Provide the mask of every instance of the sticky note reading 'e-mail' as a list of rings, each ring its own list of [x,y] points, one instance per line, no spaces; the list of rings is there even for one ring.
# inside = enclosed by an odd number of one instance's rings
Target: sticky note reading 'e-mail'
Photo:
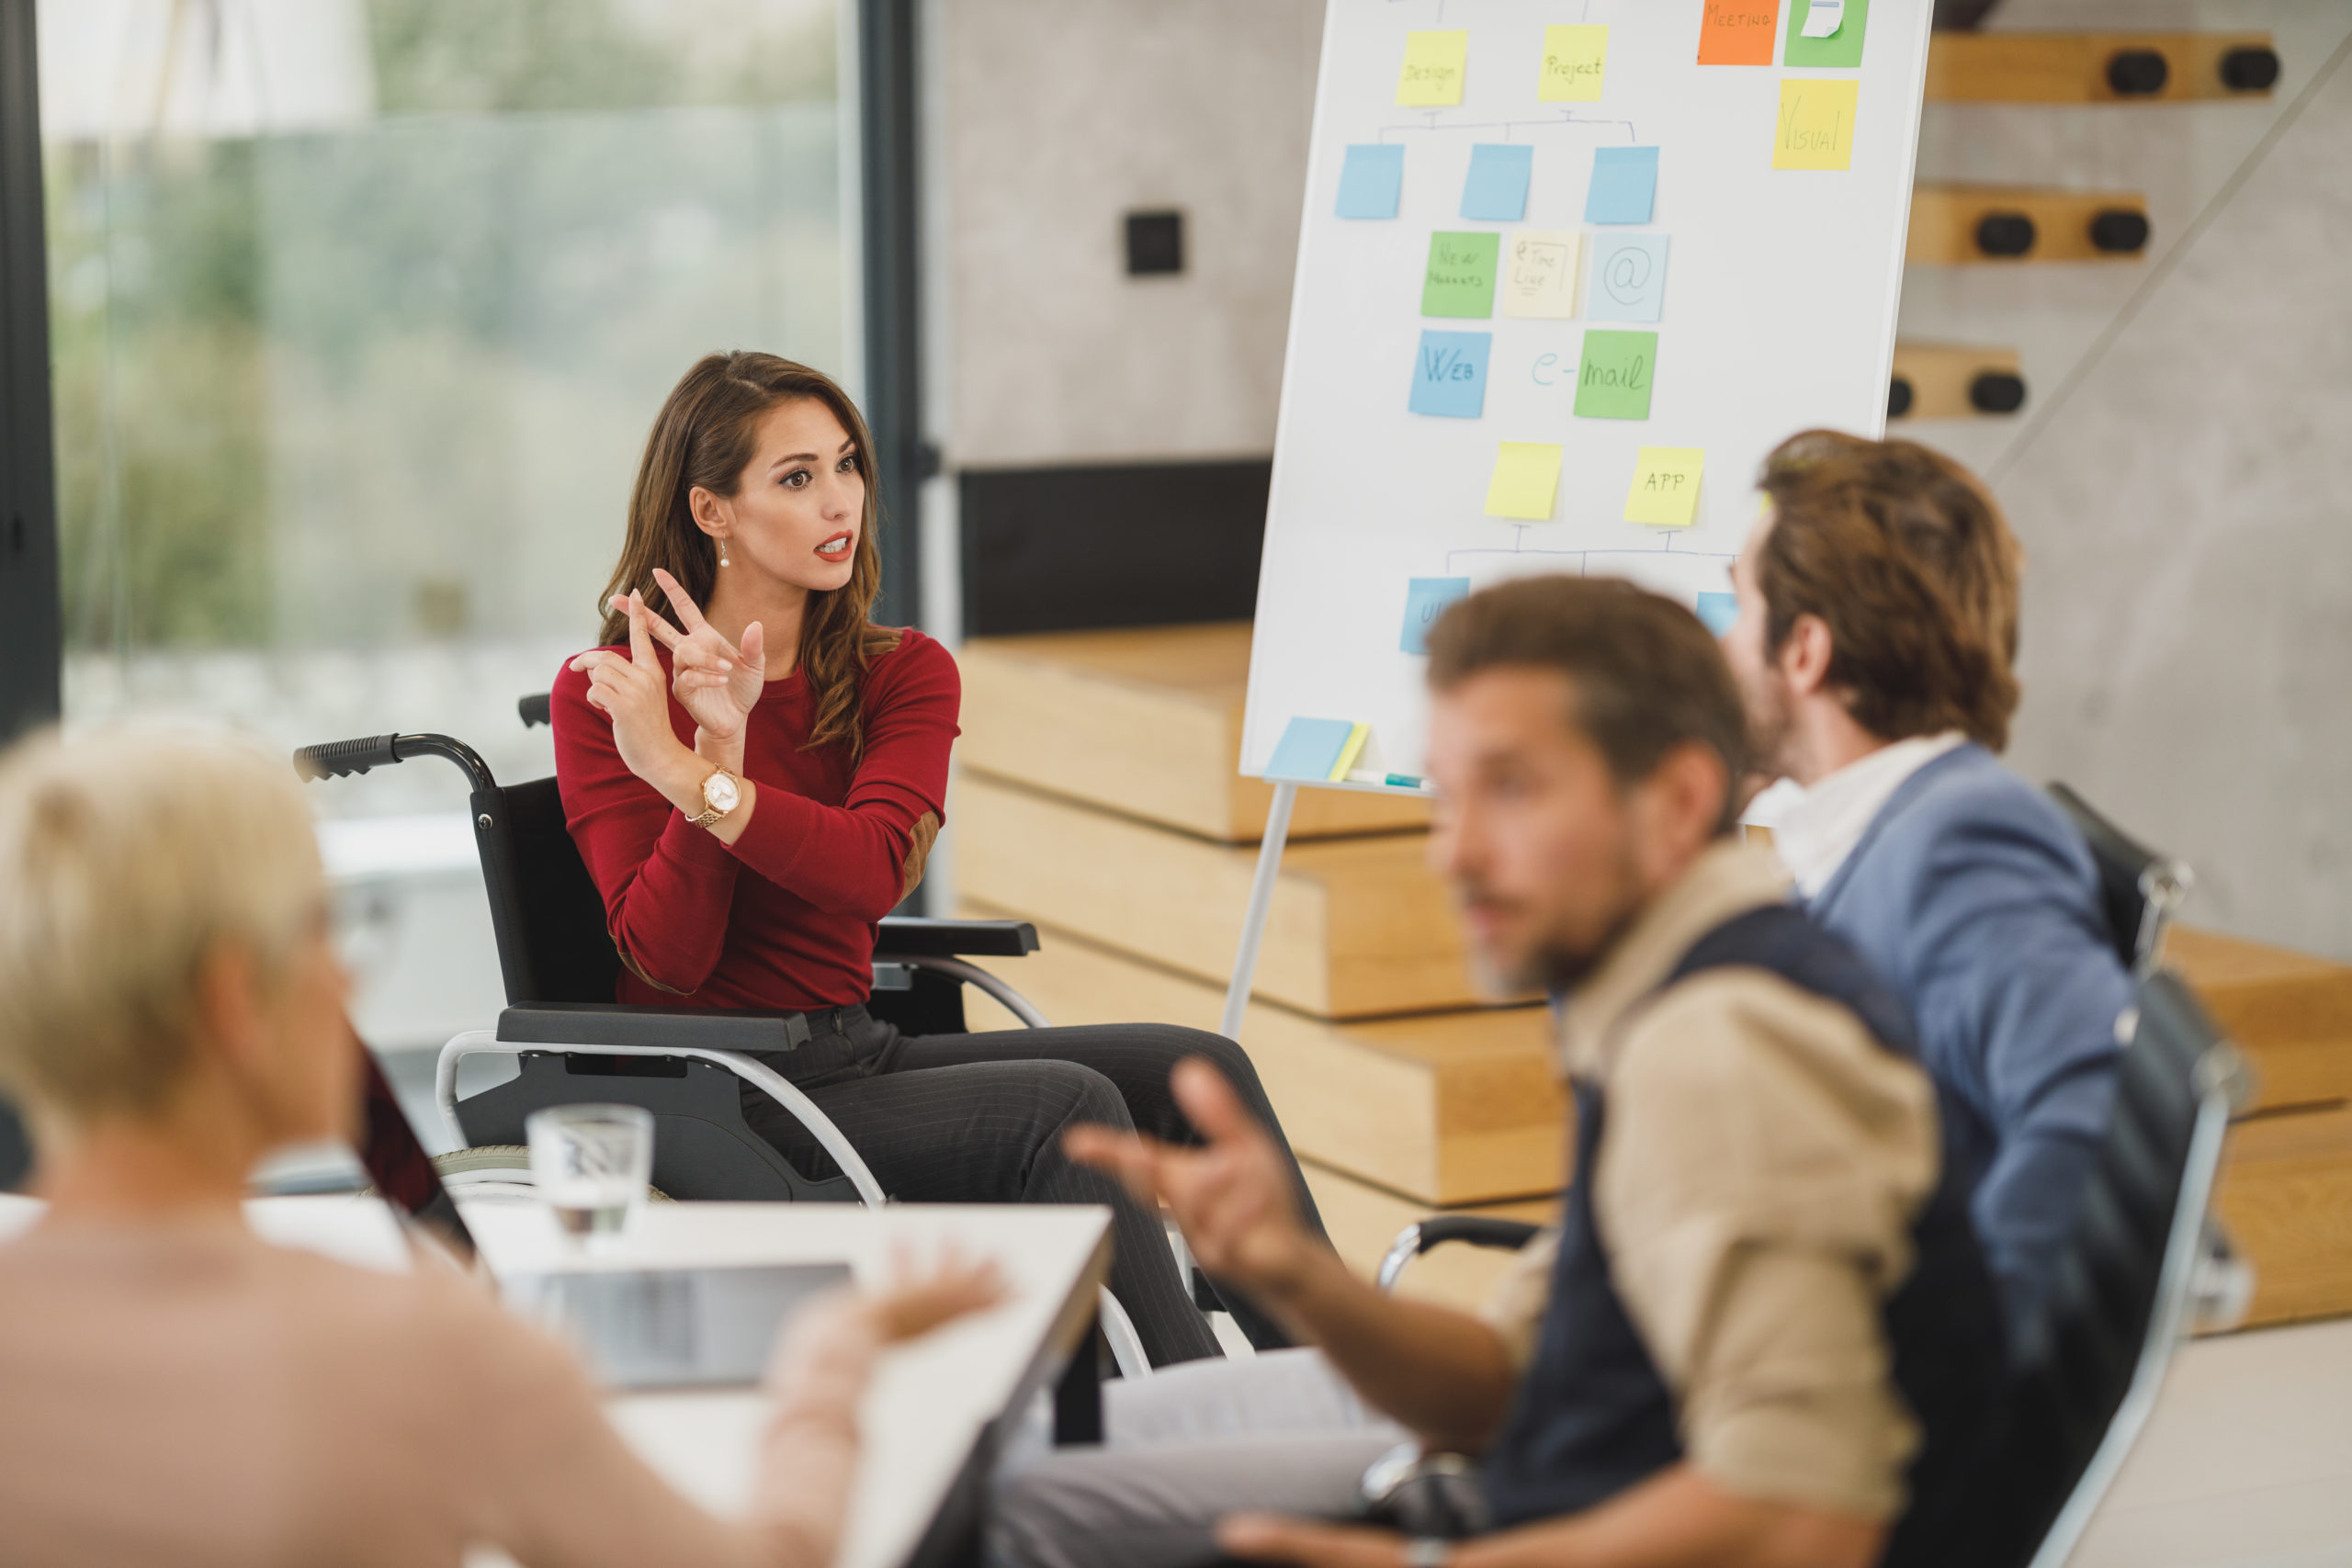
[[[1580,25],[1554,25],[1546,27],[1538,98],[1546,102],[1590,102],[1601,99],[1609,31],[1606,24]]]
[[[1494,232],[1436,231],[1431,236],[1420,313],[1424,316],[1463,318],[1491,318],[1500,236]]]
[[[1661,319],[1665,288],[1668,236],[1657,233],[1605,233],[1595,235],[1586,314],[1591,320],[1653,322]]]
[[[1643,224],[1651,221],[1658,172],[1659,149],[1654,145],[1631,147],[1606,147],[1596,150],[1584,217],[1586,222],[1594,224]]]
[[[1357,144],[1347,148],[1340,175],[1335,215],[1348,220],[1389,220],[1396,217],[1399,207],[1404,167],[1404,149],[1401,145]]]
[[[1468,594],[1472,584],[1467,577],[1410,578],[1399,650],[1408,654],[1427,655],[1427,632],[1447,607]]]
[[[1510,317],[1563,320],[1575,316],[1575,289],[1581,241],[1580,231],[1520,231],[1508,239],[1501,290],[1503,314]]]
[[[1487,333],[1464,333],[1425,330],[1420,336],[1408,405],[1410,412],[1427,415],[1475,419],[1481,417],[1492,336]]]
[[[1487,515],[1530,521],[1548,521],[1553,516],[1564,448],[1559,444],[1500,443],[1484,509]]]
[[[1407,107],[1455,107],[1462,102],[1466,64],[1466,30],[1409,31],[1395,102]]]
[[[1853,80],[1788,78],[1782,82],[1773,154],[1774,169],[1841,171],[1849,169],[1859,84]]]
[[[1694,524],[1704,457],[1702,448],[1645,446],[1638,449],[1636,465],[1624,510],[1625,521],[1662,527],[1689,527]]]
[[[1780,0],[1704,0],[1697,63],[1703,65],[1771,65],[1777,39]]]
[[[1645,421],[1649,416],[1657,334],[1653,333],[1594,330],[1585,332],[1574,407],[1576,416]]]
[[[1469,220],[1517,222],[1523,217],[1532,174],[1533,148],[1528,144],[1474,144],[1459,216]]]

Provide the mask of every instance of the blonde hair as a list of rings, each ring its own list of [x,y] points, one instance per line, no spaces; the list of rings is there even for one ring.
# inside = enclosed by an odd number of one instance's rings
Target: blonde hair
[[[179,1084],[198,1027],[198,975],[205,956],[224,940],[247,946],[266,980],[279,975],[322,912],[325,884],[307,805],[288,760],[223,733],[148,720],[64,737],[48,731],[17,744],[0,761],[0,1078],[35,1111],[78,1122],[107,1114],[153,1111]]]

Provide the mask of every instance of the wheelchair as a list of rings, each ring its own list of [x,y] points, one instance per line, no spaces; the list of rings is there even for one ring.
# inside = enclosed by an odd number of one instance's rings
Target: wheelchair
[[[603,901],[571,838],[553,776],[502,786],[474,748],[444,734],[386,734],[303,747],[292,753],[297,773],[307,782],[347,776],[430,755],[453,763],[465,777],[506,1001],[493,1029],[462,1032],[446,1043],[435,1066],[435,1102],[459,1150],[436,1161],[459,1185],[507,1188],[526,1179],[525,1120],[538,1109],[589,1100],[639,1105],[655,1118],[652,1188],[671,1200],[886,1202],[886,1195],[846,1136],[800,1089],[750,1053],[787,1052],[808,1037],[800,1016],[712,1009],[621,1006],[612,1000],[622,964],[607,932]],[[888,917],[880,922],[869,1011],[910,1034],[965,1032],[964,987],[977,987],[1001,1003],[1028,1028],[1047,1027],[1046,1017],[1012,987],[968,960],[1023,956],[1040,947],[1035,928],[1026,921]],[[801,1172],[744,1121],[741,1085],[769,1096],[808,1130],[842,1174],[819,1180]],[[1152,1368],[1126,1313],[1105,1288],[1099,1298],[1100,1329],[1121,1376],[1148,1376]],[[458,1064],[480,1054],[514,1057],[516,1076],[460,1100],[456,1092]],[[548,722],[547,694],[521,698],[517,713],[526,726]]]

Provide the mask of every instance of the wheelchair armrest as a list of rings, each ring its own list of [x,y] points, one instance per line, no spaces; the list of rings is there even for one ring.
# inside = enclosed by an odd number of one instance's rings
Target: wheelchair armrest
[[[507,1007],[500,1014],[494,1037],[502,1043],[550,1044],[589,1051],[599,1045],[744,1052],[787,1052],[809,1039],[808,1024],[799,1016],[703,1009],[640,1007],[609,1003],[536,1003]]]
[[[1436,1246],[1456,1241],[1488,1248],[1515,1251],[1523,1249],[1543,1227],[1529,1222],[1466,1214],[1437,1214],[1406,1227],[1398,1234],[1379,1266],[1375,1283],[1384,1292],[1391,1289],[1408,1263]]]
[[[933,919],[892,916],[881,920],[876,947],[876,957],[1021,956],[1039,950],[1040,942],[1033,923],[1018,920]]]

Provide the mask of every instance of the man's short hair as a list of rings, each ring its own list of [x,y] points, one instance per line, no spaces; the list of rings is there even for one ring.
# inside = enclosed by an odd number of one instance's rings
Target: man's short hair
[[[2020,692],[2012,669],[2018,644],[2019,548],[1993,499],[1963,467],[1924,446],[1815,429],[1789,438],[1766,459],[1761,485],[1778,513],[1756,561],[1766,614],[1766,652],[1776,655],[1800,615],[1817,615],[1829,629],[1833,651],[1826,682],[1863,728],[1887,741],[1957,728],[1996,752],[2003,749]]]
[[[1445,611],[1428,634],[1430,689],[1442,694],[1484,671],[1514,667],[1555,671],[1567,677],[1575,697],[1571,721],[1594,744],[1622,787],[1648,778],[1669,751],[1689,741],[1714,750],[1725,770],[1725,800],[1719,830],[1727,832],[1736,818],[1737,784],[1747,769],[1745,716],[1739,691],[1715,640],[1690,609],[1619,579],[1540,576],[1513,580],[1470,595]]]

